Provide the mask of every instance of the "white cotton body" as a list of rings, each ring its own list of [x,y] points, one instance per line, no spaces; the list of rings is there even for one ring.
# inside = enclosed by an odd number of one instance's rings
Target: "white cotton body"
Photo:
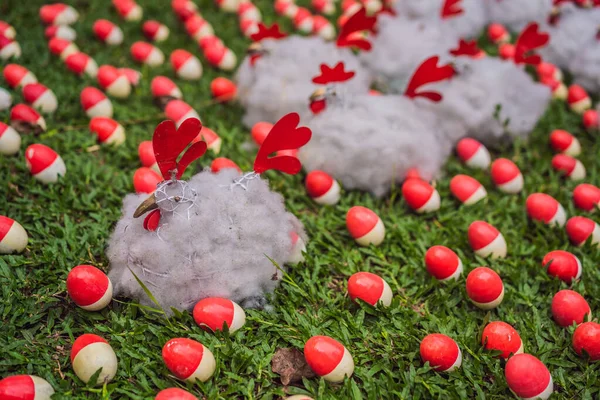
[[[345,84],[347,91],[351,93],[367,93],[371,83],[371,76],[360,64],[357,58],[350,50],[337,48],[335,43],[327,42],[319,37],[303,37],[294,35],[278,40],[267,39],[261,42],[268,53],[260,57],[252,67],[247,56],[236,72],[236,80],[239,102],[247,109],[242,122],[250,128],[257,122],[264,121],[274,123],[287,113],[297,112],[303,117],[309,114],[309,97],[320,85],[312,84],[312,78],[320,74],[319,66],[324,63],[331,67],[340,62],[344,62],[345,69],[356,73],[354,77]]]
[[[536,22],[540,23],[545,22],[553,7],[553,0],[480,0],[484,5],[489,22],[499,23],[505,26],[510,30],[514,32],[520,32],[529,22]]]
[[[147,286],[165,311],[170,312],[171,307],[181,310],[189,310],[201,299],[208,297],[226,297],[239,304],[244,308],[265,306],[265,294],[273,291],[280,281],[282,273],[267,257],[271,257],[281,268],[292,259],[294,251],[290,232],[295,231],[307,244],[307,238],[302,225],[296,217],[286,211],[283,196],[269,189],[267,181],[259,178],[249,181],[246,190],[239,186],[230,189],[229,185],[241,174],[233,169],[225,169],[216,174],[206,171],[196,174],[188,181],[189,187],[197,192],[196,205],[187,211],[189,204],[181,205],[175,213],[166,211],[168,203],[161,203],[161,217],[158,232],[146,231],[143,227],[144,216],[134,220],[133,212],[148,195],[126,195],[123,204],[123,215],[110,238],[107,253],[111,266],[109,277],[114,286],[114,295],[127,297],[155,307],[129,269]]]

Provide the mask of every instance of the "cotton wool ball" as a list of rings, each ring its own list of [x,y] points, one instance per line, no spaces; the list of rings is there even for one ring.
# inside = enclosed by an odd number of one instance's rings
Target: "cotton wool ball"
[[[552,10],[553,6],[553,0],[504,0],[500,1],[496,0],[479,0],[484,2],[484,6],[486,9],[488,21],[502,24],[514,32],[519,32],[530,22],[545,22]]]
[[[249,57],[245,58],[237,71],[236,80],[239,100],[246,110],[243,120],[244,124],[249,127],[260,121],[275,122],[284,115],[290,112],[297,112],[303,118],[309,114],[308,101],[311,94],[319,86],[312,83],[312,78],[319,74],[321,64],[333,65],[341,61],[345,63],[347,69],[357,73],[345,89],[352,93],[367,93],[371,82],[370,74],[362,67],[354,54],[350,50],[337,48],[335,43],[327,42],[318,37],[304,37],[293,35],[277,40],[265,39],[260,42],[268,53],[261,56],[252,67]]]
[[[429,179],[437,176],[451,151],[452,145],[432,123],[427,113],[420,111],[410,98],[402,96],[378,96],[356,95],[351,97],[343,97],[338,104],[328,102],[325,110],[307,120],[307,124],[311,129],[313,134],[310,142],[300,150],[299,157],[307,171],[322,170],[341,182],[346,189],[357,189],[367,191],[379,197],[387,193],[394,183],[402,182],[410,168],[417,168],[422,178]]]
[[[240,186],[230,187],[234,179],[241,175],[236,169],[225,169],[217,173],[202,171],[189,180],[188,198],[194,198],[191,190],[195,190],[197,196],[192,207],[184,204],[174,212],[161,203],[161,217],[158,231],[152,232],[143,229],[143,217],[134,220],[133,213],[147,195],[126,195],[123,204],[123,215],[110,238],[107,253],[111,266],[109,276],[114,286],[114,295],[128,297],[149,306],[154,306],[131,272],[132,271],[147,287],[167,313],[173,307],[180,310],[189,310],[201,299],[208,297],[227,297],[243,307],[262,307],[266,305],[265,296],[274,290],[281,278],[281,271],[274,266],[267,256],[282,267],[293,257],[291,232],[297,232],[306,244],[307,239],[301,222],[285,209],[283,197],[269,189],[267,181],[259,178],[248,181],[247,190]]]
[[[10,94],[6,89],[0,88],[0,111],[1,111],[9,109],[12,103],[12,98]]]

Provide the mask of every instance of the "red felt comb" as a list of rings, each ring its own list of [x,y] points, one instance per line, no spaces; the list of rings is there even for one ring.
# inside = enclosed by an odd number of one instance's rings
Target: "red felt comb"
[[[293,175],[299,172],[301,168],[301,163],[296,157],[288,155],[281,155],[269,158],[269,155],[282,150],[295,150],[305,145],[310,140],[312,133],[308,127],[298,127],[300,120],[298,113],[289,113],[276,122],[264,140],[258,151],[254,164],[254,171],[259,174],[272,169]]]
[[[530,23],[519,36],[515,45],[515,53],[514,60],[516,64],[523,64],[538,65],[541,61],[541,57],[536,54],[531,54],[534,50],[545,46],[549,40],[549,34],[542,32],[538,32],[538,23]]]
[[[207,146],[206,142],[202,141],[198,141],[188,148],[190,144],[198,135],[203,127],[199,119],[193,118],[189,118],[182,123],[177,130],[174,122],[170,120],[163,121],[157,127],[154,133],[152,143],[156,160],[162,175],[165,180],[171,179],[171,172],[176,170],[176,179],[180,178],[189,164],[200,157],[206,152]],[[183,153],[182,157],[177,161],[178,156]]]
[[[332,68],[331,68],[325,64],[321,64],[320,67],[321,72],[320,75],[313,77],[312,82],[318,84],[322,84],[324,85],[335,82],[342,82],[346,81],[350,79],[355,75],[355,71],[345,71],[343,62],[339,62]]]
[[[442,6],[441,11],[441,18],[446,19],[458,15],[462,14],[464,11],[461,6],[462,0],[445,0]]]
[[[338,47],[356,47],[362,50],[367,51],[371,50],[372,47],[370,42],[366,39],[353,37],[352,33],[368,30],[374,33],[377,20],[377,16],[367,16],[365,7],[361,7],[357,12],[350,17],[342,27],[336,43]]]
[[[279,27],[277,23],[273,23],[268,29],[263,23],[258,23],[258,32],[254,33],[250,37],[253,41],[258,42],[264,39],[268,38],[279,39],[283,38],[287,36],[286,34],[281,32]]]
[[[434,56],[425,60],[416,70],[410,80],[405,92],[406,96],[411,98],[420,97],[424,97],[435,102],[439,102],[442,98],[441,94],[437,92],[429,92],[425,91],[419,92],[417,90],[426,84],[440,81],[451,78],[455,72],[452,66],[449,64],[439,67],[437,65],[439,58],[438,56]]]
[[[460,38],[458,48],[450,50],[450,54],[454,56],[464,56],[475,57],[481,54],[481,49],[477,45],[477,40],[468,41],[464,41],[466,40]]]

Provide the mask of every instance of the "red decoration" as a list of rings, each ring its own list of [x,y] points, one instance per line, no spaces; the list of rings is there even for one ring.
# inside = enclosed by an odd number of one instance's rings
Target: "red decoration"
[[[437,102],[441,101],[442,95],[437,92],[430,92],[424,91],[418,92],[419,88],[426,84],[445,80],[451,78],[455,72],[452,66],[449,64],[439,67],[437,65],[439,58],[438,56],[433,56],[424,61],[417,69],[411,78],[405,92],[406,96],[411,98],[420,97],[425,97],[432,101]]]
[[[254,33],[250,37],[253,41],[258,42],[266,38],[279,39],[283,38],[287,36],[286,34],[281,32],[279,26],[275,23],[271,25],[268,29],[263,23],[258,23],[258,32]]]
[[[445,0],[442,6],[441,11],[441,19],[445,19],[459,15],[463,14],[464,10],[462,8],[461,4],[462,0]]]
[[[532,54],[533,51],[546,45],[550,38],[548,33],[538,31],[539,27],[537,23],[530,23],[519,36],[515,45],[515,49],[514,62],[517,64],[524,64],[537,65],[542,61],[540,56],[536,54]]]
[[[477,40],[467,41],[460,38],[458,48],[450,50],[450,54],[454,56],[462,56],[477,57],[482,54],[482,50],[477,46]]]
[[[350,17],[342,27],[336,43],[338,47],[356,47],[362,50],[367,51],[371,50],[372,46],[368,40],[361,38],[356,38],[352,34],[356,32],[368,30],[375,34],[375,25],[377,21],[377,16],[366,16],[366,9],[363,7]]]
[[[321,72],[320,75],[314,77],[312,80],[313,83],[326,85],[327,84],[337,82],[343,82],[348,80],[355,76],[355,71],[345,71],[345,67],[343,62],[339,62],[332,68],[331,68],[325,64],[321,64],[320,67]]]
[[[201,122],[195,118],[189,118],[182,123],[180,127],[176,130],[174,121],[169,120],[161,122],[157,127],[154,133],[152,142],[155,156],[158,165],[164,179],[171,179],[171,171],[177,171],[176,178],[180,178],[189,164],[203,155],[207,149],[207,144],[203,141],[196,142],[188,148],[177,163],[177,158],[199,134],[202,128]]]
[[[310,140],[312,133],[308,127],[298,127],[300,120],[298,113],[289,113],[281,118],[272,128],[260,147],[254,163],[254,171],[259,174],[271,169],[275,169],[288,174],[295,174],[299,172],[301,168],[301,163],[296,157],[287,155],[280,155],[269,158],[269,155],[282,150],[293,150],[298,149],[306,144]]]
[[[150,212],[145,218],[143,224],[144,229],[148,230],[149,231],[156,231],[158,228],[158,223],[159,225],[161,215],[160,210],[156,209]]]

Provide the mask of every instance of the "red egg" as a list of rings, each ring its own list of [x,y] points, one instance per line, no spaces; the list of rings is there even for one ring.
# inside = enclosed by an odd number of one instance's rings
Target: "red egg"
[[[354,302],[357,298],[373,306],[375,306],[380,303],[385,307],[387,307],[392,303],[393,294],[390,287],[387,282],[377,275],[367,272],[358,272],[351,276],[348,281],[348,293]]]
[[[258,32],[258,24],[255,20],[247,19],[240,19],[239,21],[239,25],[240,29],[245,37],[249,38],[254,34]],[[210,33],[214,35],[214,32]]]
[[[87,311],[98,311],[106,307],[112,299],[113,287],[111,282],[104,272],[95,267],[88,265],[78,265],[69,272],[66,283],[68,294],[78,306]]]
[[[9,24],[4,21],[0,21],[0,36],[3,36],[10,39],[14,39],[16,36],[16,30]]]
[[[121,17],[128,21],[137,21],[141,20],[143,13],[142,8],[137,4],[135,0],[111,0],[114,6]]]
[[[99,370],[101,370],[94,385],[102,385],[111,381],[116,374],[118,363],[116,356],[113,349],[107,341],[101,337],[94,334],[83,334],[77,338],[73,344],[70,354],[70,358],[73,369],[76,374],[84,383],[88,383],[94,374]]]
[[[334,27],[332,23],[326,18],[320,15],[315,15],[317,16],[313,16],[313,34],[317,35],[325,40],[332,40],[336,37],[336,32]]]
[[[169,28],[165,25],[157,21],[153,20],[147,20],[142,26],[142,31],[145,37],[149,40],[156,42],[161,42],[165,41],[168,37],[170,32]]]
[[[210,85],[211,92],[213,98],[220,102],[225,102],[230,101],[236,98],[237,94],[237,88],[235,84],[230,80],[226,78],[222,77],[218,77],[213,79]]]
[[[131,85],[127,77],[119,72],[118,69],[113,66],[107,65],[103,65],[98,69],[97,79],[99,86],[108,93],[108,95],[119,98],[127,98],[131,92]]]
[[[529,354],[518,354],[512,357],[507,361],[505,369],[505,378],[510,389],[519,397],[525,399],[538,399],[545,400],[549,398],[553,391],[553,382],[550,373],[544,364],[537,358]]]
[[[25,155],[27,166],[34,178],[46,184],[57,182],[59,176],[64,176],[66,173],[66,167],[61,157],[49,147],[41,144],[33,144],[26,148]]]
[[[246,319],[245,311],[236,303],[228,299],[216,297],[210,297],[201,300],[196,304],[193,310],[193,317],[197,325],[206,330],[215,331],[222,330],[224,325],[228,326],[229,333],[233,333],[244,326]]]
[[[450,182],[450,190],[455,197],[465,205],[471,205],[476,203],[486,197],[487,193],[484,187],[475,179],[467,175],[458,174],[458,175],[454,176]]]
[[[143,167],[137,169],[134,174],[133,181],[134,188],[137,193],[153,193],[156,189],[157,184],[164,180],[161,175],[149,168]]]
[[[446,335],[436,333],[427,335],[420,343],[420,355],[423,361],[424,362],[428,362],[431,367],[437,371],[442,372],[451,372],[460,367],[462,363],[462,353],[456,342]]]
[[[237,10],[238,17],[241,21],[243,19],[259,22],[262,20],[261,14],[259,10],[252,2],[248,1],[242,1],[239,6]]]
[[[481,341],[486,350],[494,350],[501,351],[500,357],[507,359],[511,355],[523,353],[523,343],[517,331],[510,325],[504,322],[498,321],[490,322],[483,330]]]
[[[352,376],[354,369],[354,362],[352,356],[342,344],[330,337],[326,336],[313,336],[305,343],[304,350],[304,354],[306,361],[312,370],[319,376],[330,382],[342,382],[346,376],[348,377]]]
[[[175,122],[178,128],[186,119],[191,118],[195,118],[200,120],[200,117],[196,111],[190,106],[182,100],[175,99],[168,102],[165,108],[165,113],[167,117]]]
[[[297,11],[298,7],[293,0],[275,0],[274,5],[275,12],[280,15],[290,18],[293,18]]]
[[[171,5],[173,10],[180,20],[185,21],[194,15],[197,11],[197,7],[195,3],[191,0],[172,0]]]
[[[550,137],[550,144],[553,149],[558,152],[571,156],[575,157],[581,153],[581,147],[579,141],[572,135],[568,132],[564,130],[558,130],[558,129],[551,132]]]
[[[576,353],[582,356],[584,351],[589,356],[591,361],[595,361],[600,360],[600,324],[593,322],[586,322],[579,325],[575,330],[572,341]]]
[[[13,155],[17,153],[20,149],[21,142],[21,138],[17,131],[10,126],[0,122],[0,154],[7,155]]]
[[[359,206],[355,206],[350,208],[346,216],[346,226],[351,235],[360,246],[368,246],[371,244],[377,246],[382,243],[385,236],[385,227],[381,219],[372,211],[365,207]]]
[[[161,50],[151,44],[142,41],[138,41],[133,44],[130,49],[131,56],[136,62],[147,65],[151,67],[155,67],[163,64],[164,60],[164,55]]]
[[[77,35],[76,31],[72,28],[66,25],[52,25],[54,26],[49,26],[44,30],[44,34],[47,39],[51,39],[55,37],[67,40],[72,42],[77,39]]]
[[[463,271],[463,263],[454,251],[444,246],[437,245],[429,248],[425,254],[425,263],[427,271],[438,280],[445,281],[459,278]]]
[[[531,219],[543,222],[551,226],[564,226],[566,219],[566,213],[562,205],[552,197],[543,193],[535,193],[528,196],[526,203],[526,209],[528,214]]]
[[[11,125],[16,131],[23,132],[33,131],[37,133],[40,133],[46,130],[46,123],[43,117],[32,108],[30,106],[23,104],[17,104],[10,110],[10,117]]]
[[[58,108],[58,103],[55,95],[53,91],[40,83],[31,83],[23,86],[23,96],[26,102],[32,105],[36,109],[46,113],[52,113]]]
[[[410,178],[405,180],[402,186],[402,194],[404,199],[412,210],[413,209],[418,213],[424,213],[437,211],[440,207],[440,197],[438,191],[426,181],[415,178]]]
[[[536,71],[540,79],[544,78],[548,78],[553,79],[557,81],[563,81],[563,76],[561,70],[554,65],[550,63],[546,62],[540,62],[536,67]]]
[[[506,60],[510,60],[514,59],[515,53],[515,46],[512,44],[508,43],[504,43],[499,46],[499,54],[502,59]]]
[[[153,98],[170,97],[177,99],[181,99],[183,96],[180,90],[174,82],[168,78],[163,76],[156,76],[151,83],[151,90]]]
[[[227,158],[223,157],[218,157],[212,161],[210,168],[211,168],[211,172],[216,173],[224,169],[235,169],[239,172],[241,173],[242,172],[238,165],[233,161]]]
[[[0,380],[0,399],[7,400],[50,400],[55,391],[50,384],[45,380],[39,377],[32,375],[12,375]]]
[[[0,254],[9,254],[14,252],[18,253],[23,251],[26,247],[28,243],[28,235],[24,228],[16,221],[5,216],[0,215]]]
[[[176,74],[179,77],[186,80],[198,80],[202,75],[203,70],[199,59],[187,51],[181,49],[177,49],[172,52],[170,56],[170,63]]]
[[[494,161],[491,166],[491,174],[492,180],[498,189],[504,193],[515,194],[520,192],[523,188],[523,176],[515,163],[505,158],[499,158]]]
[[[573,199],[575,206],[581,209],[589,212],[593,212],[598,208],[600,208],[600,188],[590,184],[580,184],[574,189],[573,194]]]
[[[334,205],[338,203],[340,198],[340,187],[337,181],[333,179],[330,175],[325,172],[317,170],[313,170],[306,176],[305,187],[309,195],[317,204],[328,205]]]
[[[540,83],[550,88],[552,92],[552,98],[560,100],[566,100],[568,93],[567,88],[563,82],[550,77],[540,77]]]
[[[34,74],[29,71],[28,69],[17,64],[7,64],[4,68],[3,72],[3,76],[6,83],[12,88],[17,88],[22,87],[30,83],[37,83],[37,79]]]
[[[507,251],[507,247],[506,242],[502,234],[493,226],[483,221],[475,221],[468,227],[468,237],[471,248],[475,251],[476,254],[482,257],[486,257],[490,255],[494,258],[505,258]]]
[[[168,341],[164,346],[162,350],[162,357],[165,364],[170,371],[179,379],[194,383],[198,380],[204,382],[212,376],[216,367],[216,363],[212,352],[202,344],[194,340],[183,338],[176,338]]]
[[[580,261],[576,256],[569,252],[561,250],[556,250],[550,252],[545,255],[542,261],[542,266],[546,268],[549,275],[553,276],[560,279],[569,284],[570,284],[572,280],[579,280],[582,273],[582,265]]]
[[[487,33],[488,38],[492,43],[497,44],[501,44],[506,43],[510,40],[510,36],[506,28],[501,24],[497,23],[493,23],[488,26]]]
[[[154,400],[199,400],[195,396],[188,392],[182,389],[176,388],[170,388],[162,390],[158,393]]]
[[[116,25],[110,21],[104,19],[100,19],[95,21],[92,28],[96,38],[105,43],[109,45],[120,45],[123,41],[124,36],[122,30]]]
[[[112,119],[107,117],[95,117],[90,120],[89,127],[91,133],[96,134],[99,142],[104,144],[119,145],[123,143],[126,140],[124,128],[119,123]]]
[[[587,131],[595,131],[599,129],[600,129],[600,118],[598,112],[595,110],[589,110],[585,111],[582,118],[582,122]]]
[[[312,15],[309,10],[303,7],[298,7],[295,14],[293,18],[293,23],[296,29],[303,33],[311,33],[313,29]]]
[[[19,44],[16,40],[7,38],[1,35],[0,36],[0,59],[4,60],[8,60],[12,58],[16,59],[20,57],[22,53],[21,48]]]
[[[592,315],[591,310],[586,300],[578,293],[574,291],[564,289],[555,294],[552,300],[551,311],[554,319],[559,326],[564,327],[571,326],[573,323],[580,324],[586,320],[591,320]]]
[[[335,5],[333,1],[331,0],[312,0],[311,3],[312,8],[317,12],[323,14],[328,15],[332,15],[335,11]]]
[[[158,173],[160,172],[157,165],[152,143],[152,141],[142,141],[138,147],[138,153],[142,166],[145,167],[150,168],[154,170]]]
[[[212,151],[216,154],[219,154],[221,147],[222,143],[222,139],[211,129],[205,126],[203,126],[201,131],[199,135],[191,143],[195,143],[203,139],[207,144],[207,148]]]
[[[228,48],[222,44],[218,44],[216,41],[215,43],[204,48],[204,55],[207,61],[212,65],[218,68],[226,71],[230,71],[234,69],[237,62],[237,58],[233,52]]]
[[[575,216],[569,219],[566,224],[566,231],[569,238],[572,243],[577,246],[582,246],[591,236],[591,243],[597,247],[600,247],[600,226],[592,220],[584,217]]]
[[[80,94],[80,102],[87,116],[91,118],[98,117],[105,117],[110,118],[113,114],[113,108],[112,104],[102,91],[94,87],[85,87]]]
[[[579,114],[583,114],[587,110],[591,108],[591,100],[585,89],[578,85],[574,84],[568,88],[567,102],[571,110]]]
[[[68,40],[59,37],[55,37],[49,40],[48,45],[50,52],[55,55],[60,57],[62,60],[66,60],[70,56],[79,52],[79,48],[75,44]]]
[[[194,40],[199,41],[204,38],[210,36],[214,36],[214,31],[212,25],[201,16],[197,14],[193,15],[185,21],[185,28],[187,32]]]
[[[254,141],[258,146],[262,145],[263,141],[268,135],[273,127],[273,124],[268,122],[258,122],[253,125],[251,131],[251,135]]]
[[[78,17],[78,13],[74,8],[63,3],[53,3],[41,7],[39,12],[40,18],[44,24],[51,25],[70,25],[77,21]]]
[[[129,82],[131,86],[135,87],[138,86],[142,75],[139,71],[131,68],[118,68],[117,70],[119,74],[126,77]]]
[[[95,61],[91,57],[84,53],[80,52],[77,52],[70,55],[65,58],[65,64],[69,70],[76,74],[80,76],[84,74],[92,78],[96,78],[98,71],[98,67]]]
[[[478,267],[469,273],[466,283],[466,291],[473,304],[484,310],[489,310],[498,307],[504,298],[504,285],[499,275],[494,271],[486,267]]]
[[[578,160],[574,158],[564,154],[558,154],[553,157],[552,161],[552,165],[555,170],[562,173],[567,177],[573,180],[581,180],[585,178],[586,174],[585,168],[582,163]]]

